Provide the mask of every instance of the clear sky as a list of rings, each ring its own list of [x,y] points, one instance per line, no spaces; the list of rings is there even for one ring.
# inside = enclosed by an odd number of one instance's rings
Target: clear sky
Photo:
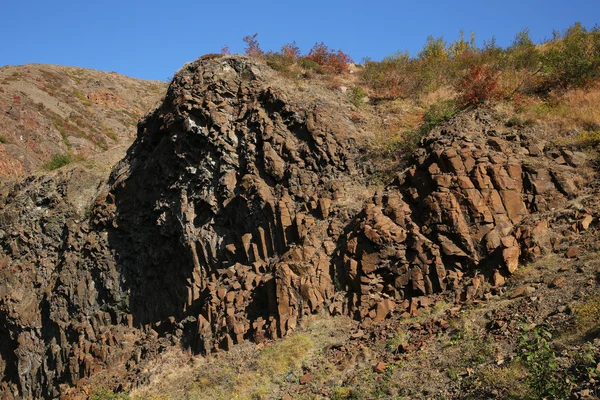
[[[345,50],[359,63],[364,57],[379,59],[398,50],[408,50],[414,55],[421,49],[428,36],[442,36],[448,41],[454,41],[462,28],[468,38],[470,31],[475,31],[478,44],[495,36],[499,45],[508,47],[517,32],[528,27],[535,42],[551,37],[553,29],[562,31],[577,21],[590,28],[600,22],[600,0],[405,0],[389,1],[365,0],[244,1],[232,0],[226,1],[90,0],[0,0],[0,66],[30,63],[46,63],[76,66],[116,72],[139,78],[165,80],[185,63],[207,53],[218,53],[225,44],[234,53],[242,53],[244,48],[243,37],[257,32],[261,48],[277,50],[284,44],[295,40],[304,53],[317,42],[323,42],[332,48]]]

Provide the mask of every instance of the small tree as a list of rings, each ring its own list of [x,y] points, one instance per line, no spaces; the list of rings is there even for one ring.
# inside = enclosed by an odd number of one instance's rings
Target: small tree
[[[224,55],[230,55],[232,54],[230,50],[229,49],[228,45],[224,45],[221,49],[221,54]]]
[[[433,62],[446,61],[448,58],[448,53],[446,49],[446,44],[442,37],[436,38],[429,36],[426,43],[423,48],[418,54],[418,58],[424,61],[429,62]]]
[[[258,33],[254,33],[253,35],[244,36],[243,40],[246,44],[245,51],[246,55],[253,58],[264,58],[264,52],[260,48],[259,43],[257,39]]]
[[[280,50],[281,55],[287,60],[289,60],[292,62],[296,61],[301,55],[301,54],[300,50],[295,41],[292,42],[284,45],[283,45]]]

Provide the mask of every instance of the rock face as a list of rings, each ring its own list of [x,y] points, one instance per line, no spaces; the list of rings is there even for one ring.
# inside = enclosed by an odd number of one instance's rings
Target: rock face
[[[138,123],[138,138],[107,181],[81,169],[0,185],[0,389],[7,398],[49,398],[69,393],[69,386],[83,386],[98,376],[127,388],[141,381],[144,362],[171,345],[200,353],[226,349],[244,340],[261,341],[283,336],[296,327],[306,315],[322,311],[354,315],[367,323],[381,321],[393,312],[413,312],[432,304],[431,293],[454,290],[459,298],[476,297],[485,285],[500,285],[522,260],[552,249],[554,243],[545,213],[563,207],[579,190],[574,167],[582,155],[563,156],[563,163],[551,162],[558,157],[533,149],[527,132],[497,131],[493,113],[478,111],[467,112],[425,138],[410,167],[355,215],[346,205],[351,193],[361,186],[362,172],[355,144],[356,128],[334,98],[288,88],[268,67],[238,56],[199,59],[176,74],[161,107]]]
[[[429,301],[424,297],[447,289],[459,290],[463,284],[463,276],[472,279],[472,284],[461,294],[462,298],[474,297],[484,278],[493,285],[502,284],[506,276],[514,272],[522,259],[530,259],[551,248],[551,234],[548,229],[548,212],[565,206],[568,200],[576,197],[582,182],[576,173],[577,164],[549,164],[547,159],[529,151],[536,141],[525,133],[516,136],[513,132],[496,132],[497,124],[491,113],[475,111],[458,117],[448,126],[438,129],[423,140],[422,145],[414,155],[414,164],[381,194],[377,194],[366,206],[358,220],[359,227],[349,234],[343,261],[346,273],[344,281],[349,294],[349,304],[359,318],[378,319],[391,308],[399,307],[412,313]]]
[[[143,121],[138,139],[131,148],[128,156],[114,172],[106,201],[98,205],[98,223],[107,228],[111,245],[116,249],[122,274],[131,297],[130,305],[135,324],[151,324],[171,317],[185,321],[189,344],[194,350],[209,351],[248,339],[274,338],[294,328],[302,314],[318,311],[333,294],[327,244],[328,229],[340,219],[332,208],[332,202],[343,195],[343,183],[355,174],[350,139],[347,134],[351,124],[335,117],[336,106],[326,107],[304,99],[303,104],[274,86],[269,69],[242,58],[224,58],[218,61],[202,59],[190,65],[176,75],[163,107]]]

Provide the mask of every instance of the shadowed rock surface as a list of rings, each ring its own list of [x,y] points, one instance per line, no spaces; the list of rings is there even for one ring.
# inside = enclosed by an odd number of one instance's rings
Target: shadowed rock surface
[[[415,314],[432,303],[429,294],[454,290],[458,300],[480,295],[486,286],[500,285],[521,260],[551,250],[554,242],[545,213],[563,207],[583,190],[576,169],[585,157],[565,150],[561,153],[536,151],[530,131],[505,128],[491,111],[468,111],[426,136],[410,167],[382,192],[374,195],[359,214],[347,205],[354,192],[364,189],[357,142],[359,132],[335,97],[297,91],[266,66],[243,57],[200,58],[177,73],[162,104],[138,123],[138,136],[125,157],[113,170],[109,180],[79,168],[0,185],[0,372],[5,398],[55,397],[93,377],[120,382],[124,389],[144,382],[143,363],[175,343],[199,354],[227,348],[244,340],[261,341],[287,335],[305,316],[322,311],[355,316],[367,324],[385,319],[391,312]]]

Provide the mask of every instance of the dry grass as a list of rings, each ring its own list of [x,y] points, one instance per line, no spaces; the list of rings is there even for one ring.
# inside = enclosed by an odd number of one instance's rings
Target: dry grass
[[[560,132],[565,132],[573,130],[593,131],[600,129],[600,88],[596,88],[586,89],[582,88],[569,90],[562,94],[558,94],[551,97],[549,101],[544,102],[538,99],[532,98],[528,99],[529,106],[524,107],[523,118],[538,124],[555,127]]]
[[[346,340],[353,322],[345,317],[315,316],[306,321],[305,326],[287,337],[264,346],[254,344],[247,342],[237,345],[230,351],[204,357],[187,355],[180,350],[171,350],[148,372],[152,377],[149,384],[133,391],[130,396],[135,399],[260,399],[279,395],[285,386],[296,381],[302,374],[302,366],[318,355],[323,347]]]

